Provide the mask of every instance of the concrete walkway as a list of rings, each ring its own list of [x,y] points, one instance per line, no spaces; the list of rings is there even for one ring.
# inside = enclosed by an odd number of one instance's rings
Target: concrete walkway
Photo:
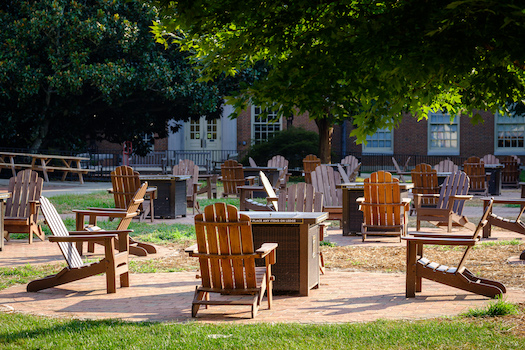
[[[292,295],[275,295],[272,309],[268,310],[265,298],[256,319],[250,319],[249,307],[236,307],[214,306],[200,311],[196,320],[202,322],[230,322],[238,324],[264,322],[334,323],[341,322],[365,322],[380,319],[418,319],[457,315],[471,308],[484,307],[493,300],[429,281],[423,281],[423,292],[415,298],[405,299],[405,275],[397,273],[378,273],[343,270],[328,270],[326,274],[321,276],[321,283],[318,289],[312,289],[307,297]],[[196,319],[191,319],[191,303],[198,280],[195,279],[196,271],[187,272],[132,274],[130,288],[119,288],[115,294],[106,294],[105,276],[101,275],[35,293],[25,292],[26,285],[18,285],[0,291],[0,312],[16,312],[54,317],[89,319],[116,318],[131,321],[187,322]],[[57,246],[47,241],[30,245],[22,241],[9,241],[0,255],[0,267],[9,267],[32,264],[64,262]],[[342,245],[401,245],[397,239],[387,239],[369,240],[363,244],[360,237],[343,237],[340,229],[333,228],[328,230],[327,239]],[[62,192],[105,190],[110,187],[107,183],[96,183],[66,187],[70,184],[59,184],[53,185],[48,183],[44,190],[47,197]],[[508,301],[525,303],[524,290],[510,289],[506,295]],[[159,253],[145,258],[132,257],[132,259],[146,259],[180,254],[168,248],[159,247]],[[524,237],[513,233],[494,231],[492,239],[520,239]],[[187,218],[162,221],[192,223],[193,217],[189,214]],[[517,214],[518,208],[504,208],[512,215]],[[482,210],[472,206],[472,216],[476,217],[475,210]]]

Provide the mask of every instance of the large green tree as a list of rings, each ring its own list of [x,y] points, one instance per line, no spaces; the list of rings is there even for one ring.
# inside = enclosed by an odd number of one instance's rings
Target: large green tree
[[[524,91],[525,46],[519,44],[525,33],[525,14],[521,1],[477,0],[454,1],[446,0],[337,0],[253,1],[158,0],[154,2],[161,11],[161,20],[155,27],[157,40],[166,44],[178,43],[190,53],[205,77],[214,78],[224,73],[232,75],[263,62],[267,73],[231,99],[240,110],[248,103],[266,106],[276,103],[283,115],[291,114],[297,107],[302,113],[307,111],[320,128],[320,155],[326,163],[330,158],[330,141],[333,125],[345,119],[352,119],[356,127],[353,132],[359,142],[382,127],[394,127],[407,112],[418,118],[425,118],[430,109],[445,109],[453,115],[460,112],[469,114],[475,123],[481,120],[475,109],[496,111],[511,101],[521,101]]]
[[[164,138],[169,131],[168,120],[181,120],[203,116],[218,117],[223,93],[217,84],[198,82],[199,74],[191,68],[190,63],[175,45],[166,50],[163,46],[154,42],[150,27],[157,17],[155,9],[138,1],[112,0],[7,0],[0,2],[0,121],[2,128],[0,135],[0,147],[60,148],[74,150],[85,146],[87,140],[103,139],[118,143],[128,140],[133,141],[135,150],[144,151],[149,145],[143,142],[144,134],[156,134]]]

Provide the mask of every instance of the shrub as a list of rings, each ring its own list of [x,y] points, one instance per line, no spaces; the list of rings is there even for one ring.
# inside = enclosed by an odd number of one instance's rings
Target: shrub
[[[248,164],[248,157],[252,157],[259,166],[266,166],[268,160],[275,155],[281,155],[289,161],[289,168],[302,167],[302,161],[305,156],[309,154],[318,154],[319,136],[316,132],[310,131],[300,128],[291,127],[291,128],[276,133],[266,142],[258,144],[252,146],[247,154],[242,160],[242,164]]]

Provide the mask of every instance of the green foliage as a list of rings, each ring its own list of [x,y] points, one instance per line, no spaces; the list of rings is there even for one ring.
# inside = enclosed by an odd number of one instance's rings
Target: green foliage
[[[471,1],[440,0],[416,1],[321,1],[299,0],[291,2],[248,0],[241,3],[234,0],[216,2],[187,0],[176,1],[152,0],[161,9],[161,20],[154,29],[158,42],[178,44],[190,53],[207,78],[235,74],[247,68],[263,67],[265,73],[231,99],[239,112],[249,103],[266,107],[276,103],[282,116],[309,111],[311,117],[328,125],[351,118],[356,127],[352,133],[361,141],[381,127],[395,127],[407,112],[420,119],[425,118],[430,110],[446,110],[452,114],[463,112],[470,115],[475,122],[480,122],[480,115],[473,112],[477,109],[496,111],[510,101],[520,101],[525,93],[525,47],[516,44],[525,36],[525,13],[516,1],[477,0]]]
[[[154,9],[138,0],[92,1],[58,0],[9,0],[0,2],[0,121],[3,127],[0,137],[0,146],[11,147],[56,148],[74,150],[85,146],[88,140],[103,138],[112,142],[133,141],[134,150],[142,154],[150,145],[143,142],[143,135],[156,133],[160,137],[167,137],[169,120],[186,120],[203,116],[219,117],[223,93],[218,84],[197,82],[199,75],[175,45],[167,49],[154,42],[150,27],[157,15]]]
[[[518,308],[515,304],[508,302],[504,301],[500,296],[497,301],[490,303],[486,308],[471,309],[464,314],[464,316],[471,317],[493,317],[498,316],[513,315],[518,314]]]
[[[319,142],[319,136],[316,132],[308,131],[302,128],[295,128],[291,128],[278,132],[266,142],[252,145],[246,156],[242,161],[244,164],[248,164],[248,157],[252,157],[258,165],[266,165],[268,160],[275,155],[281,155],[289,161],[289,168],[302,167],[302,160],[309,154],[317,154]]]

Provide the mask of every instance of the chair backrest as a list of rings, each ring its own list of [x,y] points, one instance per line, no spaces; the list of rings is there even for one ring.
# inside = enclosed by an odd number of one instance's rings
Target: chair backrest
[[[284,190],[280,191],[278,199],[278,211],[299,212],[321,212],[323,207],[323,194],[319,192],[315,192],[312,184],[300,183],[290,185]]]
[[[305,176],[305,182],[307,183],[311,183],[311,172],[314,171],[317,166],[321,165],[321,160],[316,156],[312,154],[308,154],[303,160],[303,169]]]
[[[244,171],[242,165],[235,160],[226,160],[221,166],[221,172],[224,189],[224,193],[226,194],[237,195],[237,187],[244,185]]]
[[[402,202],[399,183],[399,179],[393,177],[390,172],[382,171],[371,173],[370,178],[364,179],[364,202],[360,204],[363,212],[363,219],[365,224],[370,226],[374,225],[385,226],[397,226],[402,224],[402,215],[400,203]]]
[[[312,184],[316,192],[320,192],[323,193],[323,202],[324,206],[329,207],[337,207],[342,206],[342,189],[336,187],[341,183],[341,178],[339,172],[334,171],[332,167],[325,165],[320,165],[315,168],[311,175]]]
[[[285,185],[286,183],[286,176],[288,172],[289,161],[282,156],[280,155],[276,155],[272,157],[272,158],[268,160],[267,165],[269,167],[282,168],[279,172],[279,179],[280,183]]]
[[[445,159],[447,160],[443,160],[433,167],[438,172],[457,172],[459,169],[459,167],[453,163],[450,159]]]
[[[113,189],[113,194],[116,208],[126,209],[125,208],[141,185],[139,175],[140,174],[128,166],[123,165],[116,168],[111,173],[111,178]]]
[[[346,157],[341,160],[340,164],[344,166],[346,166],[346,173],[349,179],[349,182],[352,182],[356,180],[357,175],[358,175],[361,164],[355,156],[351,155],[347,155]]]
[[[517,185],[519,181],[519,177],[520,173],[518,161],[516,156],[509,155],[504,157],[503,162],[504,168],[502,171],[502,183],[508,184],[512,184]]]
[[[178,164],[173,166],[172,171],[173,175],[189,175],[190,179],[187,183],[187,196],[192,196],[194,188],[194,183],[198,183],[199,169],[198,165],[195,165],[193,161],[188,159],[181,159]]]
[[[126,230],[134,217],[138,215],[139,205],[144,202],[144,196],[148,186],[148,182],[144,182],[137,190],[133,196],[130,200],[127,205],[127,216],[122,218],[116,229],[119,230]]]
[[[43,179],[39,177],[37,172],[29,169],[27,170],[21,171],[14,177],[10,178],[8,186],[8,192],[10,192],[11,196],[6,202],[5,216],[7,217],[26,218],[30,216],[30,201],[38,201],[42,192],[43,184]]]
[[[448,207],[449,197],[455,195],[467,195],[469,191],[469,184],[470,180],[466,173],[462,171],[458,171],[446,177],[442,185],[439,198],[437,205],[437,209],[444,209]],[[463,209],[465,201],[455,201],[453,208],[453,212],[461,216]]]
[[[205,207],[203,213],[195,215],[195,226],[198,250],[200,254],[199,258],[202,286],[206,288],[215,288],[219,290],[240,290],[256,287],[255,260],[253,255],[254,251],[254,246],[250,219],[247,215],[239,214],[236,207],[219,202]]]
[[[488,155],[483,156],[481,160],[485,163],[483,164],[500,164],[500,163],[499,159],[495,157],[495,156],[491,154],[486,154]]]
[[[287,159],[280,155],[276,155],[274,156],[268,160],[267,165],[269,167],[274,167],[281,168],[288,167],[289,163]]]
[[[485,171],[484,162],[478,157],[470,157],[465,162],[463,166],[464,171],[468,176],[470,180],[470,187],[472,191],[481,191],[486,190],[487,186],[486,181],[486,175]]]
[[[253,158],[249,157],[249,163],[250,167],[257,167],[257,165],[255,161],[254,162]]]
[[[46,197],[41,196],[40,199],[41,210],[44,216],[45,220],[53,235],[58,236],[69,236],[69,233],[60,216],[53,205],[49,201]],[[70,268],[80,267],[84,265],[80,256],[74,244],[69,242],[58,242],[61,251]]]
[[[414,169],[411,172],[411,177],[415,187],[411,190],[413,194],[435,194],[439,193],[440,188],[438,182],[437,171],[428,164],[422,163],[416,165]],[[435,200],[426,200],[421,204],[435,204]]]

